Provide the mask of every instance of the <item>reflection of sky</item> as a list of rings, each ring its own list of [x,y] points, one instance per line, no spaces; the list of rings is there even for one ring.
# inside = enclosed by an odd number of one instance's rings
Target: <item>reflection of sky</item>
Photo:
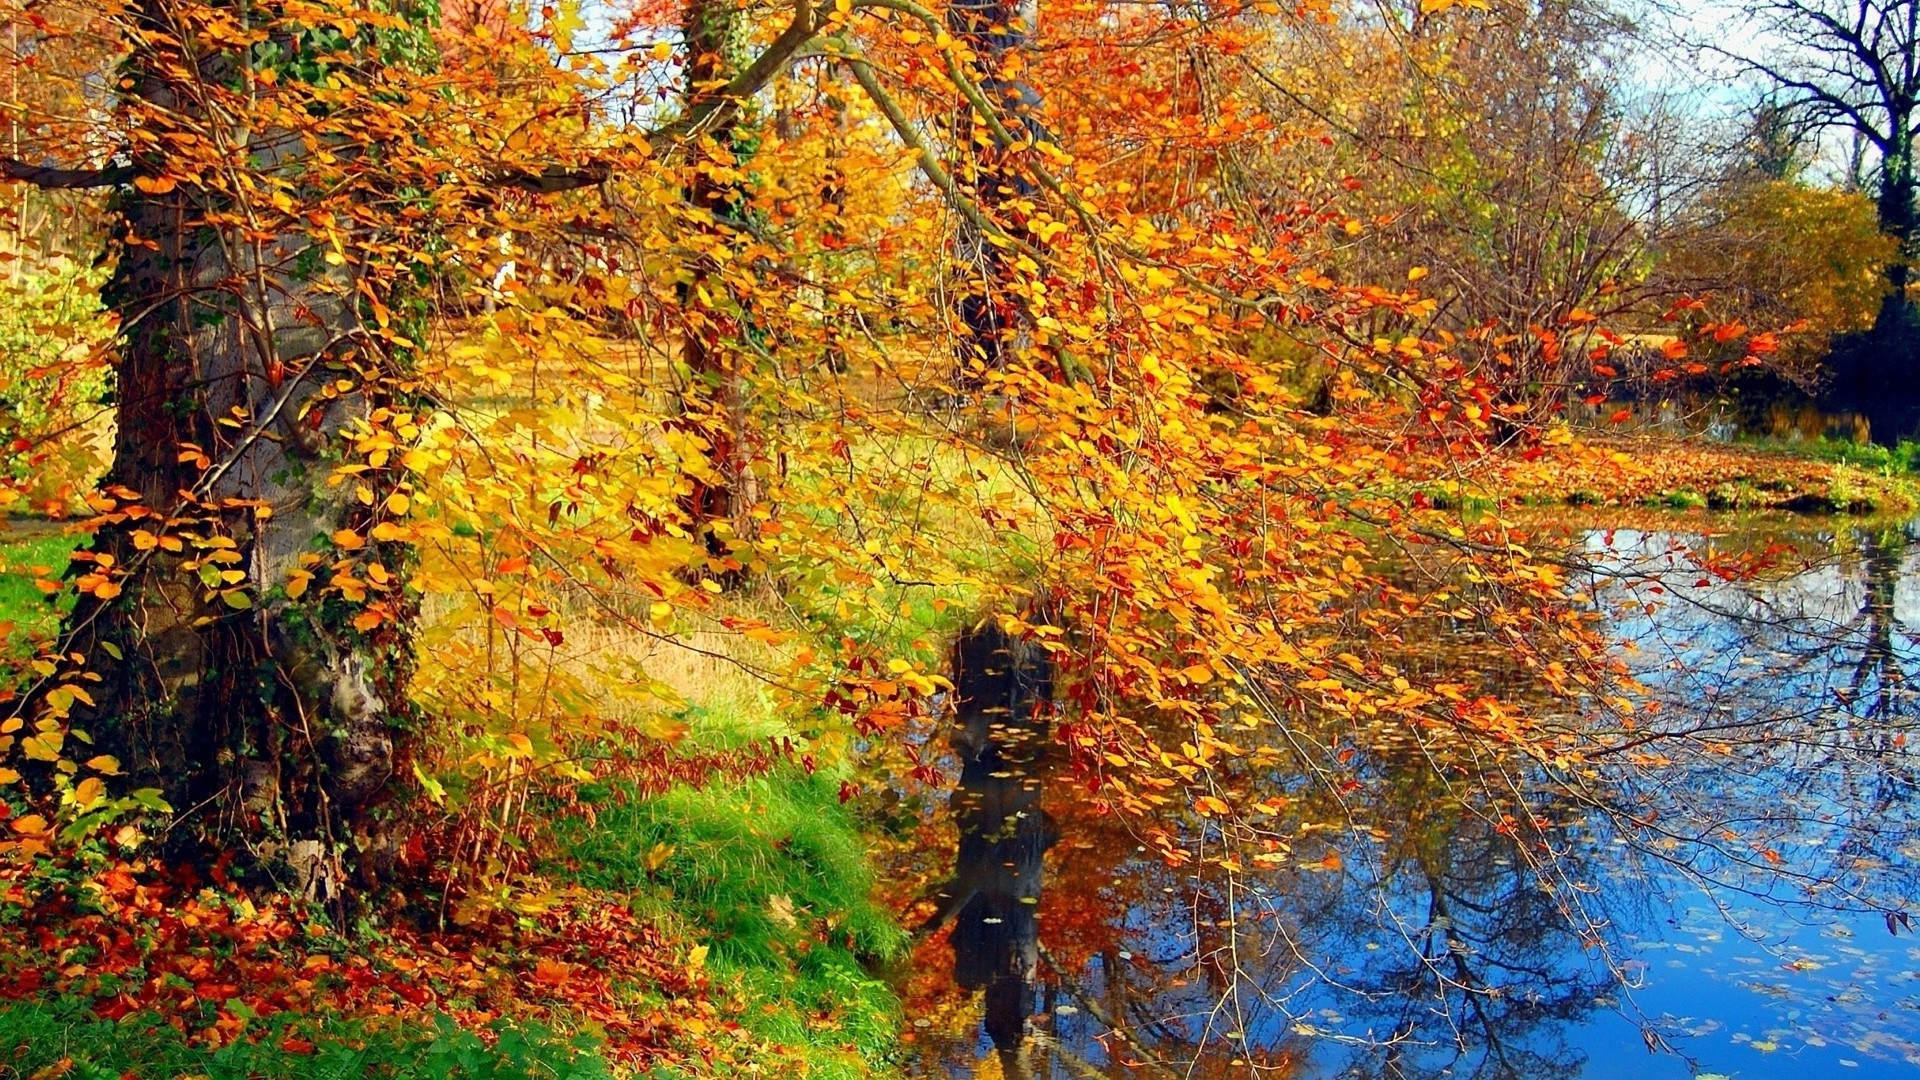
[[[1123,1013],[1142,1041],[1183,1064],[1200,1043],[1215,1066],[1192,1075],[1247,1075],[1228,1066],[1245,1048],[1296,1064],[1275,1074],[1328,1080],[1350,1077],[1678,1078],[1716,1076],[1747,1080],[1913,1076],[1920,1054],[1920,937],[1890,935],[1881,915],[1767,903],[1726,887],[1707,893],[1677,863],[1725,884],[1785,896],[1754,851],[1763,844],[1793,868],[1838,877],[1862,895],[1909,897],[1920,850],[1903,750],[1884,741],[1912,723],[1902,672],[1920,656],[1910,628],[1920,626],[1920,554],[1900,535],[1814,539],[1818,550],[1841,552],[1749,582],[1723,582],[1686,553],[1700,538],[1622,531],[1588,536],[1582,553],[1599,571],[1594,596],[1614,633],[1639,647],[1632,666],[1664,707],[1655,723],[1670,731],[1735,719],[1779,736],[1733,754],[1690,755],[1677,746],[1664,773],[1620,787],[1679,834],[1699,829],[1702,842],[1637,848],[1598,819],[1573,823],[1558,834],[1560,888],[1576,888],[1612,946],[1604,955],[1565,927],[1533,872],[1514,863],[1512,843],[1464,818],[1447,827],[1442,854],[1411,861],[1404,850],[1383,877],[1378,863],[1394,841],[1343,840],[1344,867],[1315,873],[1298,866],[1240,882],[1232,898],[1238,931],[1219,930],[1220,902],[1195,904],[1196,879],[1116,844],[1075,844],[1072,826],[1050,857],[1040,940],[1059,952],[1071,945],[1046,920],[1096,907],[1115,912],[1119,947],[1091,954],[1061,986],[1041,985],[1042,1018],[1027,1052],[1032,1077],[1077,1077],[1133,1054],[1097,1013]],[[923,1032],[916,1069],[926,1076],[971,1076],[990,1049],[983,1036]],[[1441,982],[1462,976],[1501,992],[1479,1000],[1493,1018],[1476,1028],[1474,1006]],[[1897,572],[1890,621],[1866,619],[1875,567],[1884,580]],[[1240,954],[1241,980],[1230,980],[1197,958],[1230,943]],[[1891,649],[1888,663],[1859,678],[1859,657],[1877,627]],[[1739,843],[1704,835],[1714,815],[1742,820]],[[1885,682],[1895,689],[1885,716],[1864,700]],[[1642,1027],[1657,1031],[1678,1053],[1650,1053]],[[1058,784],[1047,798],[1064,821],[1059,803],[1074,794]],[[1453,916],[1435,921],[1435,895],[1443,896]],[[1455,968],[1446,939],[1457,941],[1465,965]],[[1063,880],[1095,894],[1065,895]],[[1881,542],[1878,562],[1862,553]]]

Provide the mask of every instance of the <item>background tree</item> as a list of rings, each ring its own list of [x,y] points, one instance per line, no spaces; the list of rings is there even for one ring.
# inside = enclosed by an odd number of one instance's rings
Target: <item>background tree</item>
[[[1649,329],[1681,293],[1683,284],[1662,271],[1658,253],[1698,225],[1691,211],[1711,174],[1681,103],[1638,84],[1629,58],[1642,38],[1615,7],[1581,0],[1495,4],[1487,11],[1431,4],[1339,9],[1328,19],[1285,26],[1271,47],[1234,57],[1257,78],[1260,108],[1279,130],[1296,133],[1235,181],[1268,205],[1314,206],[1318,219],[1301,223],[1324,249],[1323,264],[1344,281],[1418,290],[1428,302],[1411,313],[1378,308],[1352,334],[1363,342],[1445,334],[1460,342],[1457,354],[1515,416],[1552,412],[1596,378],[1588,359],[1607,331]]]
[[[1697,226],[1671,239],[1660,254],[1667,274],[1698,292],[1712,292],[1719,308],[1754,326],[1797,331],[1783,336],[1776,370],[1811,388],[1824,381],[1823,363],[1835,338],[1865,332],[1873,326],[1885,292],[1884,268],[1897,258],[1897,241],[1880,229],[1873,198],[1862,190],[1819,184],[1812,175],[1813,158],[1803,117],[1767,98],[1754,107],[1743,136],[1728,151],[1723,171],[1691,209]]]
[[[1917,211],[1914,142],[1920,131],[1920,19],[1913,0],[1758,0],[1746,8],[1751,46],[1730,47],[1721,39],[1698,41],[1696,46],[1766,80],[1776,90],[1778,106],[1798,114],[1814,129],[1855,137],[1877,162],[1874,190],[1879,229],[1893,240],[1894,250],[1885,267],[1886,291],[1864,350],[1849,355],[1840,376],[1850,383],[1910,391],[1920,370],[1920,321],[1907,292],[1916,250]]]

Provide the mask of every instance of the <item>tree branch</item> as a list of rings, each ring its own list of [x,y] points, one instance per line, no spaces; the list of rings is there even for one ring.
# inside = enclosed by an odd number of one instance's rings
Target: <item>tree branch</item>
[[[882,86],[867,60],[858,53],[848,53],[838,57],[851,72],[866,94],[905,145],[915,153],[920,170],[962,215],[985,235],[1009,246],[1038,261],[1043,261],[1045,256],[1018,238],[1010,235],[987,217],[976,203],[964,193],[942,163],[939,156],[925,141],[900,106]]]
[[[70,169],[29,165],[11,158],[0,157],[0,177],[10,181],[27,183],[45,189],[90,189],[122,185],[130,181],[135,174],[131,166],[113,166],[91,169]]]
[[[612,166],[604,162],[593,162],[573,168],[550,165],[537,171],[527,169],[511,170],[494,174],[489,179],[494,183],[536,193],[557,193],[595,186],[604,182],[612,176]]]

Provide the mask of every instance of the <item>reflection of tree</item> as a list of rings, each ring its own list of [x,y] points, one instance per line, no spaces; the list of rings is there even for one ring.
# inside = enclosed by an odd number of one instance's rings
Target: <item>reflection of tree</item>
[[[1584,1059],[1563,1042],[1564,1028],[1582,1021],[1614,984],[1610,972],[1584,957],[1582,940],[1561,899],[1529,861],[1525,848],[1550,846],[1561,853],[1556,875],[1580,874],[1581,846],[1566,835],[1531,836],[1528,846],[1445,796],[1426,768],[1389,767],[1393,815],[1405,821],[1404,831],[1381,850],[1383,891],[1413,929],[1405,949],[1381,948],[1381,959],[1355,977],[1356,1011],[1392,1034],[1368,1054],[1367,1072],[1392,1078],[1434,1077],[1536,1080],[1579,1075]],[[1362,923],[1351,932],[1364,937],[1372,929]]]
[[[1663,709],[1656,718],[1611,725],[1599,715],[1582,722],[1603,779],[1580,793],[1622,823],[1659,858],[1716,884],[1840,906],[1906,907],[1918,885],[1902,849],[1920,833],[1909,811],[1915,778],[1906,742],[1917,721],[1908,684],[1915,644],[1899,610],[1902,577],[1914,554],[1909,530],[1883,528],[1835,533],[1821,540],[1828,553],[1784,577],[1702,577],[1714,557],[1712,541],[1646,533],[1588,549],[1596,601],[1616,614],[1615,631],[1637,648],[1636,675]]]
[[[984,1025],[1010,1076],[1025,1074],[1019,1055],[1028,1017],[1034,1012],[1034,983],[1039,957],[1037,910],[1041,891],[1044,852],[1055,843],[1056,831],[1038,801],[1049,762],[1048,725],[1052,694],[1051,666],[1039,647],[1015,640],[990,624],[961,638],[953,654],[954,716],[953,747],[962,760],[962,775],[950,804],[960,833],[954,875],[939,891],[936,910],[922,929],[928,932],[951,920],[955,983],[970,991],[984,990]]]
[[[1558,874],[1591,875],[1580,849],[1591,841],[1570,828],[1529,834],[1481,817],[1416,754],[1381,754],[1366,765],[1366,817],[1332,842],[1343,855],[1340,870],[1283,869],[1257,875],[1174,867],[1133,854],[1135,841],[1119,820],[1070,803],[1060,809],[1063,837],[1046,928],[1060,998],[1080,1008],[1079,1020],[1057,1020],[1053,1036],[1078,1058],[1146,1061],[1163,1075],[1245,1075],[1244,1061],[1261,1062],[1267,1075],[1540,1080],[1578,1075],[1583,1061],[1562,1033],[1588,1016],[1615,983],[1605,966],[1592,960],[1555,886],[1527,856],[1546,844],[1562,854]],[[1324,801],[1304,794],[1281,829],[1305,834],[1332,815]]]
[[[1047,691],[966,682],[993,667],[963,653],[1012,643],[963,644],[956,663],[963,706],[953,741],[963,772],[952,806],[963,838],[937,922],[974,909],[974,925],[955,919],[956,981],[989,992],[987,1030],[1003,1048],[1025,1031],[1037,967],[1052,1008],[1013,1075],[1247,1076],[1249,1061],[1264,1075],[1497,1080],[1576,1077],[1585,1063],[1566,1035],[1618,990],[1607,953],[1681,871],[1703,884],[1838,906],[1899,902],[1920,887],[1909,852],[1920,832],[1912,811],[1910,670],[1920,655],[1901,614],[1913,602],[1901,577],[1914,562],[1911,535],[1895,529],[1817,537],[1825,554],[1786,574],[1772,542],[1732,551],[1719,539],[1626,532],[1586,541],[1587,576],[1569,587],[1568,607],[1636,646],[1609,669],[1576,666],[1582,654],[1500,649],[1507,626],[1446,615],[1400,620],[1392,649],[1378,647],[1368,659],[1453,678],[1464,696],[1495,695],[1557,738],[1545,748],[1516,747],[1466,726],[1263,706],[1236,749],[1213,757],[1192,790],[1168,792],[1150,821],[1109,814],[1075,782],[1048,795],[1059,824],[1040,939],[1031,915],[1054,822],[1037,810],[1044,726],[1027,720]],[[1173,714],[1140,720],[1159,745],[1179,746],[1195,728]],[[1179,867],[1160,860],[1153,832],[1195,857]],[[1229,798],[1232,814],[1195,798],[1201,790]],[[1555,666],[1581,690],[1544,687]],[[1242,739],[1219,724],[1207,737]],[[1639,690],[1605,672],[1630,673]]]
[[[1859,661],[1855,666],[1850,691],[1854,710],[1864,719],[1892,717],[1899,706],[1899,692],[1906,683],[1904,667],[1895,647],[1895,596],[1906,546],[1904,535],[1894,529],[1860,534],[1866,580],[1865,601],[1857,621],[1861,624]],[[1871,705],[1862,707],[1863,693],[1872,681]]]

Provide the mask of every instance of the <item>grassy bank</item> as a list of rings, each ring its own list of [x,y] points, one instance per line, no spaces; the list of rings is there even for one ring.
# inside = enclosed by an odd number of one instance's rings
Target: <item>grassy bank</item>
[[[846,1080],[889,1076],[901,1018],[892,990],[872,972],[901,951],[906,935],[870,894],[873,882],[859,823],[840,795],[845,762],[809,769],[775,755],[772,767],[645,795],[627,780],[592,783],[538,812],[548,820],[542,858],[485,927],[416,933],[395,922],[350,940],[279,931],[307,918],[289,910],[281,921],[238,914],[198,885],[146,908],[68,889],[79,903],[56,909],[19,882],[0,882],[0,955],[0,1004],[0,1075],[168,1080],[269,1077],[540,1078],[771,1076]],[[710,704],[686,707],[681,753],[711,755],[791,731],[764,702],[715,678]],[[11,617],[54,619],[30,578],[4,595]],[[181,931],[211,907],[207,935]],[[46,924],[73,931],[55,942],[40,936]],[[279,1002],[279,1012],[249,1006],[263,999]],[[22,575],[7,572],[0,585],[16,586]],[[60,978],[63,963],[87,974]]]
[[[898,1007],[889,988],[868,970],[898,954],[906,939],[895,920],[869,898],[873,883],[858,827],[837,798],[838,780],[790,765],[764,777],[696,790],[683,787],[654,798],[637,798],[616,784],[583,792],[594,813],[561,823],[563,865],[554,867],[554,878],[630,896],[637,912],[675,937],[698,943],[693,956],[750,1039],[770,1049],[752,1060],[781,1069],[775,1074],[850,1080],[883,1074],[900,1026]]]
[[[1495,459],[1470,481],[1430,494],[1430,501],[1471,506],[1475,500],[1494,505],[1638,507],[1680,510],[1773,510],[1803,513],[1902,514],[1920,511],[1920,475],[1912,470],[1918,452],[1912,445],[1894,449],[1829,441],[1798,443],[1720,443],[1655,435],[1589,437],[1531,458],[1516,454]]]
[[[594,1050],[590,1036],[567,1039],[541,1027],[498,1024],[478,1034],[443,1016],[428,1024],[336,1020],[321,1025],[312,1017],[281,1017],[255,1025],[255,1030],[217,1048],[192,1042],[157,1015],[136,1014],[119,1020],[102,1019],[82,1000],[10,1002],[0,1013],[0,1076],[67,1078],[71,1080],[186,1080],[253,1080],[260,1077],[293,1077],[334,1080],[611,1080],[609,1066]]]
[[[0,1075],[168,1080],[270,1077],[496,1078],[703,1077],[745,1074],[842,1080],[887,1076],[900,1022],[893,991],[869,970],[898,954],[906,935],[869,896],[872,880],[857,823],[838,799],[838,779],[782,765],[764,776],[643,797],[621,784],[593,785],[555,825],[555,854],[538,869],[546,892],[520,902],[515,931],[489,930],[499,945],[465,952],[485,964],[446,964],[462,952],[458,937],[409,935],[395,926],[349,942],[274,941],[271,923],[227,913],[209,936],[179,934],[179,912],[195,923],[206,902],[170,900],[156,921],[114,906],[81,907],[97,918],[58,917],[81,932],[60,943],[58,962],[114,972],[70,982],[53,978],[54,956],[29,956],[16,944],[35,939],[30,903],[0,903],[0,945],[16,955],[0,965]],[[143,1001],[172,990],[164,1008],[116,1012],[124,991]],[[122,924],[141,942],[107,944]],[[283,1011],[257,1011],[244,1001],[280,1001]],[[366,995],[364,986],[395,988],[399,995]],[[569,912],[556,921],[547,905]]]
[[[8,652],[15,655],[31,652],[35,641],[51,635],[57,628],[60,616],[72,600],[67,596],[52,597],[38,582],[59,580],[68,565],[70,552],[84,539],[59,532],[46,532],[29,535],[0,531],[0,620]]]

